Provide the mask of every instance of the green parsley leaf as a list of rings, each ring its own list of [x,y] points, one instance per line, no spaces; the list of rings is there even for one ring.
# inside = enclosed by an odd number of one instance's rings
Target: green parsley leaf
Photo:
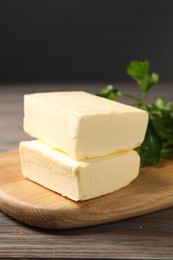
[[[160,159],[161,147],[161,141],[154,128],[151,121],[149,119],[149,122],[145,138],[139,150],[139,154],[141,158],[141,167],[148,166],[153,166],[158,164]]]
[[[154,128],[161,141],[162,145],[161,153],[161,157],[166,158],[173,158],[173,102],[168,102],[160,98],[156,100],[154,104],[148,105],[148,108],[150,112],[150,117]]]
[[[168,140],[168,142],[164,142],[162,145],[161,156],[162,158],[169,159],[173,158],[173,140],[169,142]]]
[[[158,83],[159,79],[159,75],[155,73],[152,73],[150,77],[149,76],[149,80],[148,89],[152,86]]]
[[[103,97],[108,98],[106,99],[114,100],[119,97],[124,95],[123,94],[123,93],[114,88],[112,85],[109,85],[107,86],[100,91],[97,95]]]
[[[127,67],[127,74],[131,77],[137,82],[140,87],[142,91],[142,92],[146,93],[149,89],[150,87],[154,85],[158,82],[159,78],[158,74],[155,73],[149,74],[150,65],[149,61],[138,61],[134,60],[136,61],[131,61]]]

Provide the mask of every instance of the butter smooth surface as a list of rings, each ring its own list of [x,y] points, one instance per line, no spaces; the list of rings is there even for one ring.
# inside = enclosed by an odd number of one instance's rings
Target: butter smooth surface
[[[102,195],[110,193],[128,185],[131,181],[137,177],[139,172],[139,167],[140,161],[139,156],[135,151],[131,151],[115,154],[100,158],[90,159],[79,161],[73,159],[61,152],[53,149],[46,144],[36,140],[37,141],[26,141],[20,143],[20,150],[22,170],[24,176],[37,183],[49,189],[59,193],[75,201],[91,199]]]
[[[47,143],[53,147],[63,151],[73,158],[78,159],[90,158],[104,156],[119,151],[124,151],[132,149],[139,146],[142,142],[144,138],[148,121],[148,116],[146,112],[136,108],[103,98],[84,92],[77,91],[79,92],[58,92],[40,93],[25,95],[24,100],[24,130],[31,136]]]

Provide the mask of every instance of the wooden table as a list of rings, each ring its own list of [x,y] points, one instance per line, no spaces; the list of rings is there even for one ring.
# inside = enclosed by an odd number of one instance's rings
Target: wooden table
[[[30,227],[20,223],[0,212],[0,259],[8,258],[24,259],[28,258],[69,259],[138,259],[173,259],[173,207],[159,212],[131,219],[93,227],[83,228],[71,230],[46,230]],[[20,141],[30,139],[23,131],[22,127],[23,109],[23,94],[42,91],[69,90],[77,90],[82,89],[95,93],[106,84],[58,84],[56,85],[44,85],[4,86],[0,86],[0,152],[7,150],[16,149]],[[173,87],[170,85],[163,85],[152,89],[150,99],[152,100],[159,95],[173,101]],[[121,90],[129,90],[133,93],[139,93],[134,86],[130,88],[125,84],[120,86]]]

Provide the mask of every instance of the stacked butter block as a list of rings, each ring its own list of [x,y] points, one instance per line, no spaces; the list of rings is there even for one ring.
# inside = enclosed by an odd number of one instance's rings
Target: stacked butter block
[[[148,116],[145,111],[113,101],[108,100],[82,91],[56,92],[28,94],[24,96],[24,131],[38,140],[20,142],[20,151],[22,170],[24,176],[37,183],[64,196],[76,201],[81,200],[85,200],[100,196],[117,190],[127,185],[138,176],[140,163],[139,155],[133,149],[140,146],[144,138],[148,121]]]

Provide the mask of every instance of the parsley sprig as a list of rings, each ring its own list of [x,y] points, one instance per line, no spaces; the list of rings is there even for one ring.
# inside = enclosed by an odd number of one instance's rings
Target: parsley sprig
[[[149,61],[135,61],[130,62],[128,66],[126,71],[129,76],[136,81],[141,90],[141,94],[140,98],[134,96],[128,93],[122,92],[110,85],[107,86],[100,91],[98,95],[112,100],[116,100],[118,98],[123,96],[129,98],[134,102],[134,106],[147,111],[149,116],[149,121],[144,141],[143,142],[139,149],[139,153],[141,158],[141,167],[148,166],[153,166],[159,163],[161,158],[173,158],[173,102],[169,102],[161,98],[157,98],[154,103],[149,104],[146,100],[149,91],[151,87],[157,84],[159,80],[159,75],[156,73],[149,73],[150,67]]]

